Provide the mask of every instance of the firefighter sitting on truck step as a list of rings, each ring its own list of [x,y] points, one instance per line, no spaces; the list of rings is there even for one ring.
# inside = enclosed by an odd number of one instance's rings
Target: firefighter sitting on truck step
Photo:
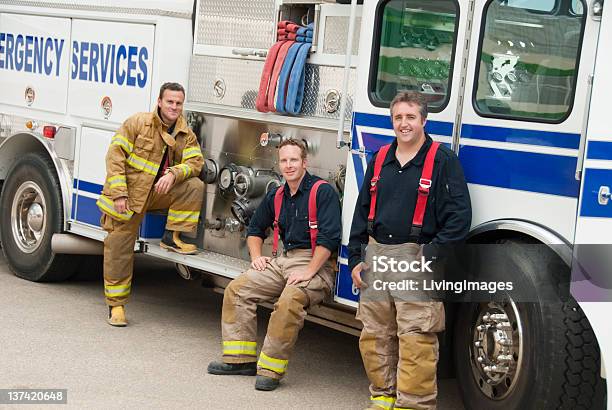
[[[277,388],[287,369],[288,361],[307,313],[306,308],[317,305],[330,296],[335,274],[329,259],[339,246],[341,231],[341,215],[338,195],[328,183],[306,171],[307,153],[305,144],[300,140],[287,139],[280,142],[278,151],[280,171],[286,182],[283,186],[268,193],[257,209],[248,227],[247,242],[252,262],[250,268],[230,283],[224,293],[222,316],[223,355],[221,362],[211,362],[208,367],[208,373],[219,375],[257,375],[254,389],[269,391]],[[256,315],[257,303],[271,301],[278,298],[270,317],[267,334],[258,360],[256,345],[257,332]],[[273,228],[273,257],[262,256],[262,247],[267,228]],[[277,255],[279,235],[284,245],[284,252]]]
[[[104,243],[104,289],[109,312],[108,323],[113,326],[127,326],[124,308],[130,294],[133,270],[133,251],[140,224],[147,210],[168,210],[166,228],[160,246],[165,249],[183,254],[192,254],[198,252],[195,245],[185,243],[181,240],[180,233],[193,231],[197,224],[203,199],[204,184],[198,177],[202,168],[203,156],[196,137],[181,114],[186,91],[179,83],[166,83],[161,86],[156,109],[149,113],[138,113],[128,118],[113,137],[106,158],[107,175],[105,185],[97,204],[102,212],[101,225],[108,233]]]
[[[469,195],[461,165],[453,151],[434,141],[424,131],[427,115],[427,103],[423,95],[413,92],[400,92],[390,104],[391,120],[396,138],[392,144],[382,147],[369,163],[355,208],[348,247],[350,268],[354,285],[361,289],[357,318],[363,323],[359,344],[364,366],[370,382],[370,409],[435,409],[437,394],[436,372],[438,359],[438,343],[437,332],[444,330],[445,316],[443,303],[427,297],[411,298],[412,294],[376,287],[376,281],[391,281],[404,278],[411,273],[397,272],[376,272],[376,259],[382,256],[398,258],[411,263],[423,258],[424,244],[431,243],[435,246],[460,242],[467,237],[471,221],[471,208]],[[366,263],[361,262],[362,248],[366,245]],[[424,279],[433,273],[420,273]]]

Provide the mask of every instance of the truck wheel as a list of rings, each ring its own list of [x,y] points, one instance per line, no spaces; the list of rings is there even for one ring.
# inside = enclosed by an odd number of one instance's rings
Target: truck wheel
[[[51,250],[51,238],[54,233],[61,232],[63,227],[63,209],[59,181],[51,161],[43,155],[36,153],[29,153],[19,159],[9,171],[0,198],[0,237],[4,253],[10,268],[18,277],[33,281],[59,281],[68,278],[74,271],[77,265],[70,262],[67,255],[56,255]]]
[[[600,351],[592,328],[576,301],[571,296],[565,301],[542,301],[538,303],[516,303],[510,299],[500,302],[466,303],[461,306],[455,326],[454,354],[457,380],[467,409],[595,409],[604,408],[605,394],[605,381],[600,378]],[[544,267],[559,266],[554,254],[542,255],[540,262],[520,253],[522,249],[516,242],[504,241],[511,264],[520,267],[521,280],[527,281],[536,286],[535,275]],[[549,278],[557,276],[549,272]]]

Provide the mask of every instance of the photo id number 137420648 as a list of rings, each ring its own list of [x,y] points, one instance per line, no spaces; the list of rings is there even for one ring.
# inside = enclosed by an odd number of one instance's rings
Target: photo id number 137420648
[[[0,404],[24,404],[28,403],[45,404],[67,404],[67,389],[0,389]]]

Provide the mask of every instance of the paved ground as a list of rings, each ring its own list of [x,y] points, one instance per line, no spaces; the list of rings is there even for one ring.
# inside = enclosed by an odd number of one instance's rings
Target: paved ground
[[[287,376],[278,390],[271,393],[253,390],[254,377],[220,377],[206,374],[207,363],[220,355],[220,313],[222,296],[191,282],[179,278],[171,264],[151,262],[142,258],[137,259],[133,301],[126,307],[130,326],[122,329],[109,327],[105,321],[106,310],[100,281],[74,281],[55,284],[38,284],[19,279],[11,274],[0,252],[0,315],[0,388],[67,388],[69,408],[190,408],[241,409],[360,409],[367,405],[368,383],[363,371],[356,338],[318,325],[307,323],[300,336]],[[460,398],[454,380],[441,380],[439,409],[461,409]],[[260,338],[261,342],[269,311],[260,309]]]

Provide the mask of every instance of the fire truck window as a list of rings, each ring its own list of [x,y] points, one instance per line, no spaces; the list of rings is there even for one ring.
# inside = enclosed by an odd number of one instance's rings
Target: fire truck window
[[[584,8],[582,3],[581,0],[572,0],[571,3],[571,12],[576,15],[582,15],[584,12]]]
[[[370,95],[373,103],[378,106],[387,106],[398,91],[420,91],[428,98],[430,112],[440,112],[447,103],[451,82],[454,49],[455,45],[458,7],[455,1],[447,0],[432,0],[425,2],[421,0],[392,0],[381,3],[377,18],[378,47],[374,47],[372,78],[370,82]]]
[[[535,10],[539,11],[548,12],[552,12],[555,6],[555,0],[498,0],[499,3],[504,5],[508,7],[514,7],[518,8]]]
[[[484,25],[481,41],[479,59],[479,67],[476,72],[474,107],[482,116],[512,118],[543,122],[561,122],[570,114],[573,102],[582,36],[585,17],[575,13],[577,6],[572,7],[568,2],[559,3],[566,9],[557,6],[553,7],[553,12],[547,13],[537,10],[507,5],[504,1],[494,0],[485,8]],[[542,2],[529,3],[529,7],[536,5],[544,6]]]

